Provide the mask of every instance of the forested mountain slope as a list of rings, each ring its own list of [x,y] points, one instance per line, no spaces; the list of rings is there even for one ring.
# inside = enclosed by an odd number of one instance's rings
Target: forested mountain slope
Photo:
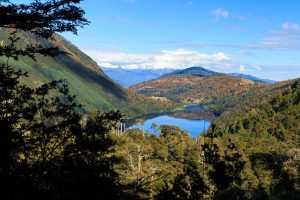
[[[84,109],[90,111],[98,109],[105,111],[113,109],[119,109],[124,113],[128,115],[142,114],[150,112],[157,112],[162,108],[161,103],[159,104],[150,99],[143,96],[128,92],[122,87],[117,84],[105,74],[93,60],[61,36],[57,35],[53,35],[53,40],[39,39],[30,34],[23,32],[16,34],[22,39],[17,43],[21,48],[27,44],[39,44],[46,47],[53,47],[58,46],[60,51],[66,52],[66,54],[62,54],[54,57],[45,57],[41,55],[36,55],[36,62],[27,57],[22,57],[17,61],[10,59],[9,63],[17,69],[21,69],[29,73],[29,77],[22,80],[30,86],[35,87],[52,80],[62,79],[66,79],[70,87],[72,94],[76,95],[79,102],[84,105]],[[7,30],[0,30],[0,41],[3,41],[4,45],[8,45],[8,39],[9,35]],[[6,62],[5,57],[0,57],[1,62]],[[163,102],[164,106],[168,107],[167,103]]]
[[[172,75],[153,80],[135,85],[129,88],[132,91],[149,96],[156,96],[165,97],[175,102],[179,102],[189,104],[206,103],[216,99],[221,99],[225,97],[230,96],[238,95],[251,89],[256,87],[260,87],[261,84],[248,80],[234,77],[224,74],[217,74],[209,76],[204,76],[189,74],[182,74],[180,75]]]
[[[280,83],[264,90],[264,93],[253,95],[242,101],[232,109],[222,114],[218,120],[216,120],[205,136],[210,138],[211,143],[217,144],[219,148],[224,146],[229,137],[241,145],[239,151],[245,155],[245,168],[243,173],[244,179],[240,184],[248,187],[246,191],[256,195],[256,198],[263,199],[298,199],[300,194],[300,112],[300,79],[290,81]]]
[[[259,87],[254,87],[249,90],[242,93],[240,95],[226,96],[224,98],[216,99],[212,100],[207,106],[208,107],[210,111],[214,112],[214,115],[219,116],[222,114],[225,115],[226,113],[230,115],[232,110],[238,111],[242,113],[246,111],[249,107],[255,107],[259,105],[262,100],[266,100],[272,98],[274,93],[286,88],[290,87],[290,86],[293,81],[294,80],[287,80],[289,81],[284,81],[278,82],[274,84],[262,84],[261,83]]]

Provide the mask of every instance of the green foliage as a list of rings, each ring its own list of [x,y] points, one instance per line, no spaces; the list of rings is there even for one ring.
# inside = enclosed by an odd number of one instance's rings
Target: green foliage
[[[79,106],[75,101],[74,97],[70,95],[68,87],[64,81],[54,81],[33,90],[24,85],[18,85],[18,79],[25,74],[6,66],[2,68],[4,78],[1,82],[1,95],[2,100],[0,118],[1,141],[0,158],[0,171],[1,183],[5,192],[2,197],[6,199],[17,199],[22,198],[41,199],[71,199],[94,198],[104,198],[108,197],[117,199],[121,192],[118,185],[118,176],[111,167],[119,162],[115,157],[109,156],[113,151],[114,141],[111,137],[111,133],[121,117],[119,112],[99,113],[84,119],[82,115],[77,112]]]
[[[216,158],[213,159],[212,164],[213,169],[214,170],[210,171],[209,175],[217,187],[220,192],[217,194],[218,198],[222,199],[225,197],[221,197],[225,194],[228,195],[229,191],[234,193],[229,196],[232,196],[231,199],[235,199],[240,197],[241,195],[234,196],[237,191],[238,190],[242,190],[238,187],[242,182],[241,177],[241,173],[244,169],[245,165],[245,161],[242,158],[241,152],[237,149],[236,144],[229,140],[229,143],[225,149],[223,159],[220,159],[220,157]]]
[[[128,193],[137,195],[139,199],[144,199],[155,198],[162,195],[161,190],[166,186],[171,186],[175,185],[174,181],[178,174],[184,172],[184,162],[190,148],[195,146],[195,141],[187,136],[189,135],[179,134],[183,131],[176,127],[166,126],[161,126],[160,128],[161,136],[151,135],[144,135],[139,129],[131,130],[132,129],[127,130],[125,135],[118,136],[118,143],[116,149],[115,155],[125,162],[115,165],[115,168],[120,175],[123,185],[129,187]]]
[[[260,93],[252,99],[246,100],[224,114],[212,124],[207,133],[199,138],[197,142],[186,135],[177,127],[171,126],[160,126],[160,136],[144,136],[142,132],[138,133],[143,142],[139,142],[135,136],[136,130],[127,131],[127,135],[121,136],[127,138],[130,131],[131,142],[142,144],[150,148],[151,152],[146,162],[159,166],[158,171],[163,172],[166,167],[170,173],[163,181],[158,180],[148,185],[147,192],[138,198],[163,199],[288,199],[297,199],[299,195],[299,146],[300,116],[299,98],[300,94],[298,79],[290,83],[283,83],[263,89],[264,94]],[[126,142],[120,146],[123,150]],[[269,91],[277,91],[271,95]],[[158,160],[163,165],[157,165]]]
[[[1,198],[6,199],[95,199],[117,199],[122,190],[118,188],[118,176],[113,169],[113,165],[119,161],[108,154],[113,152],[114,142],[110,135],[121,117],[119,112],[99,113],[85,117],[78,112],[82,107],[75,102],[75,97],[70,94],[70,90],[66,81],[52,81],[33,89],[23,83],[23,79],[27,74],[10,66],[10,58],[18,60],[20,56],[26,56],[36,61],[36,53],[47,56],[57,56],[57,48],[49,48],[38,45],[25,44],[18,47],[17,43],[21,40],[16,31],[12,31],[8,39],[9,45],[0,45],[0,55],[5,57],[5,62],[0,64],[0,166]],[[27,5],[23,4],[19,5],[13,4],[8,1],[0,1],[1,18],[0,27],[11,28],[25,30],[42,40],[51,37],[55,31],[60,32],[69,31],[76,33],[76,27],[84,25],[87,21],[82,16],[84,12],[76,5],[81,1],[45,1],[44,5],[40,0]]]
[[[288,83],[280,83],[266,89],[263,95],[258,94],[251,99],[246,100],[242,102],[238,106],[221,115],[220,119],[216,120],[214,129],[212,128],[208,131],[207,136],[217,133],[223,133],[222,138],[217,138],[217,141],[224,143],[227,137],[235,137],[240,141],[245,142],[244,156],[236,160],[244,160],[245,164],[245,168],[239,183],[240,187],[247,198],[283,199],[288,198],[294,199],[299,193],[299,166],[295,165],[299,148],[299,143],[300,119],[299,115],[300,111],[299,98],[300,94],[299,85],[299,80],[295,80]],[[235,166],[223,166],[227,170]],[[276,91],[272,96],[268,91],[272,88],[271,92]],[[287,171],[287,163],[291,163],[290,164]]]

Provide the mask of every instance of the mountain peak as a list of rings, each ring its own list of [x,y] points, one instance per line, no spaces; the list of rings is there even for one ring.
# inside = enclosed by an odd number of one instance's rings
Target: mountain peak
[[[177,70],[168,74],[164,75],[164,77],[174,75],[186,74],[202,76],[212,76],[218,74],[218,73],[204,68],[200,66],[195,66],[193,67],[188,68],[181,70]]]

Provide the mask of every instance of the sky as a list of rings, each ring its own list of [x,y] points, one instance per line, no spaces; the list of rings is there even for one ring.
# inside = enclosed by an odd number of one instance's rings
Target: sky
[[[181,69],[194,66],[201,66],[219,72],[230,73],[234,72],[254,75],[261,78],[266,78],[279,81],[300,77],[300,0],[295,0],[86,0],[81,3],[81,7],[86,11],[86,18],[92,23],[80,30],[77,36],[68,33],[63,35],[69,40],[90,56],[102,67],[143,68],[171,68]]]

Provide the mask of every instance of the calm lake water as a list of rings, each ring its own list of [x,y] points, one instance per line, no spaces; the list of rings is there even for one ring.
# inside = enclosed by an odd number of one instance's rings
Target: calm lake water
[[[186,106],[185,106],[181,109],[186,110],[190,110],[188,111],[195,110],[199,110],[203,109],[203,106],[201,105],[188,105]]]
[[[162,116],[157,116],[153,118],[147,119],[145,120],[144,125],[134,125],[129,128],[139,128],[144,131],[144,132],[148,130],[151,134],[155,130],[151,129],[151,124],[156,123],[158,126],[163,125],[171,125],[180,127],[183,130],[187,130],[192,138],[196,138],[198,136],[204,131],[205,131],[210,127],[211,123],[210,121],[204,120],[192,120],[180,118],[176,118],[166,115],[160,115]],[[198,110],[203,108],[202,106],[198,105],[192,105],[190,106],[186,106],[182,109],[185,110]]]

